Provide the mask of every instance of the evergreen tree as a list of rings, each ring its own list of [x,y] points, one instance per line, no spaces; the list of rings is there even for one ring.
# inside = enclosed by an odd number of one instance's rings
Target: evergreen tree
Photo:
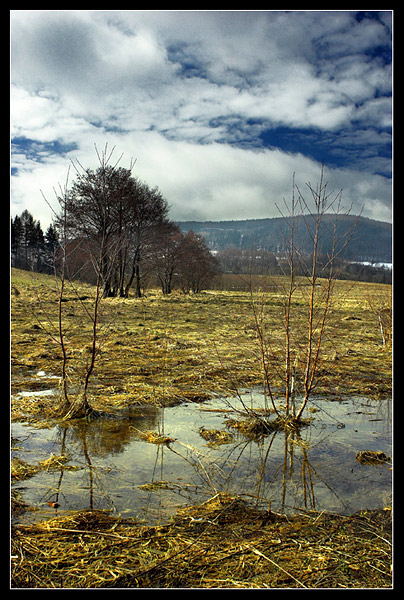
[[[35,220],[32,215],[28,210],[24,210],[20,216],[16,216],[12,222],[11,227],[11,243],[12,265],[19,268],[26,269],[41,270],[43,262],[44,247],[44,237],[40,222]]]
[[[44,240],[45,254],[45,261],[48,269],[53,271],[56,261],[57,251],[59,247],[59,238],[56,229],[53,224],[50,224],[45,234]]]
[[[21,219],[18,215],[11,222],[11,264],[15,267],[19,267],[21,262],[21,253],[23,234],[23,227]]]
[[[34,233],[32,244],[32,255],[33,267],[35,271],[41,272],[44,264],[45,254],[45,246],[44,235],[39,221],[35,222]]]
[[[22,268],[27,269],[32,268],[32,249],[35,243],[36,234],[35,231],[35,221],[32,215],[28,210],[24,210],[21,215],[22,231]]]

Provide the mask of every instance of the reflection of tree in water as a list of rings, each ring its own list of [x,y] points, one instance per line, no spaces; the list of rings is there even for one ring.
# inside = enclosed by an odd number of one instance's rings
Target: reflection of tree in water
[[[317,508],[315,489],[317,484],[328,489],[329,493],[336,497],[343,506],[343,501],[327,482],[327,476],[322,476],[309,460],[309,446],[302,437],[300,430],[289,432],[282,432],[276,431],[258,441],[246,440],[240,442],[228,450],[222,465],[227,465],[227,476],[225,484],[230,491],[238,493],[256,500],[257,504],[265,507],[269,505],[273,509],[287,513],[289,508],[313,510]]]
[[[264,508],[272,504],[271,510],[285,512],[296,509],[317,509],[332,505],[332,510],[346,509],[351,502],[352,490],[363,493],[372,474],[364,476],[360,486],[357,479],[350,475],[349,451],[345,450],[345,439],[336,445],[331,439],[335,433],[340,431],[339,421],[335,418],[335,426],[315,429],[314,433],[297,430],[288,432],[277,431],[253,441],[238,433],[234,443],[216,448],[193,446],[178,439],[167,446],[160,444],[139,444],[139,457],[144,469],[150,468],[145,484],[140,495],[136,490],[140,472],[124,472],[122,483],[127,495],[128,481],[134,491],[126,499],[136,511],[145,506],[144,495],[149,489],[151,508],[168,508],[179,497],[192,503],[221,491],[242,495]],[[83,500],[87,507],[93,508],[96,503],[109,506],[119,489],[120,475],[106,464],[104,459],[120,453],[134,440],[139,439],[138,431],[158,430],[164,432],[164,410],[152,409],[125,419],[99,419],[93,422],[73,422],[59,429],[61,454],[70,454],[72,460],[84,467],[77,490],[84,490]],[[63,481],[63,464],[57,489],[56,500]],[[111,482],[115,487],[110,498],[104,487],[111,488]],[[367,407],[360,405],[356,410],[366,411]]]
[[[313,479],[314,471],[308,459],[308,448],[306,444],[302,439],[299,430],[287,435],[285,433],[284,460],[282,474],[282,495],[281,510],[284,511],[287,499],[287,492],[295,491],[295,507],[299,507],[307,509],[316,509],[316,504],[314,490],[314,483]],[[296,468],[295,463],[296,460],[301,465]]]
[[[70,454],[75,461],[83,463],[87,466],[88,482],[88,504],[87,508],[94,509],[94,496],[96,484],[96,468],[91,460],[95,457],[103,457],[123,452],[128,443],[133,439],[137,437],[136,430],[144,431],[155,427],[160,412],[158,408],[151,407],[136,414],[131,413],[130,418],[104,418],[91,421],[80,420],[72,421],[60,426],[58,434],[61,445],[61,454]],[[59,502],[65,469],[63,464],[61,464],[59,477],[52,500]]]
[[[135,430],[145,431],[155,427],[159,417],[160,409],[152,407],[143,410],[136,416],[133,415],[129,418],[105,418],[93,420],[88,422],[80,420],[68,423],[61,428],[67,428],[67,438],[66,442],[68,451],[72,453],[72,446],[78,446],[83,450],[83,443],[85,440],[86,452],[92,456],[102,457],[123,452],[127,444],[138,437]]]

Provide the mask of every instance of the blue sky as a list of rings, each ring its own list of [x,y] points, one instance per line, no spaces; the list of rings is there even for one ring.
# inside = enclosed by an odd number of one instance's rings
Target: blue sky
[[[11,215],[28,208],[45,227],[51,220],[51,212],[40,191],[54,204],[54,188],[65,181],[70,160],[78,159],[84,166],[94,168],[98,162],[93,145],[116,147],[116,157],[124,153],[120,166],[129,166],[131,158],[136,158],[134,174],[152,186],[158,186],[170,204],[172,219],[239,219],[280,216],[275,205],[290,196],[293,172],[299,186],[317,181],[323,160],[330,188],[343,191],[344,203],[369,218],[391,221],[392,49],[392,11],[70,11],[12,10],[11,15]]]

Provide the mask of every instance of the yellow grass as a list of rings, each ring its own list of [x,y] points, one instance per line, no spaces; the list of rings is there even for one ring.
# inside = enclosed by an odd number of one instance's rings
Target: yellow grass
[[[350,517],[311,512],[291,517],[261,512],[245,504],[242,500],[219,493],[202,505],[179,510],[172,522],[166,525],[150,527],[138,525],[135,521],[116,519],[101,511],[82,511],[29,526],[20,525],[14,531],[12,547],[12,588],[226,588],[249,589],[282,588],[391,588],[391,511],[364,511]]]
[[[262,375],[250,294],[242,291],[206,291],[197,295],[185,295],[177,291],[166,297],[151,289],[143,299],[107,299],[102,302],[97,362],[90,388],[90,402],[95,409],[109,410],[135,404],[151,404],[170,405],[186,400],[201,401],[215,394],[232,394],[236,388],[262,384]],[[369,298],[391,301],[391,286],[378,284],[342,282],[336,284],[335,302],[327,327],[316,393],[335,396],[347,394],[381,397],[391,394],[391,348],[383,347],[377,318],[369,305]],[[12,367],[13,419],[50,414],[57,405],[57,398],[50,396],[18,396],[18,392],[57,388],[61,369],[61,355],[57,333],[57,294],[53,277],[12,269],[12,290],[18,290],[11,296],[11,363]],[[94,291],[91,286],[77,282],[67,288],[63,305],[63,316],[68,363],[69,388],[73,394],[89,358],[92,324],[89,315]],[[282,318],[282,296],[278,288],[268,287],[265,292],[263,278],[257,278],[264,291],[257,292],[256,301],[264,303],[267,334],[275,354],[280,353],[284,334]],[[305,317],[305,287],[294,296],[297,328],[301,327]],[[281,374],[274,367],[273,386],[281,392],[282,384]],[[270,282],[280,283],[280,279],[272,278]],[[44,372],[41,378],[35,375],[39,372]]]
[[[179,510],[173,521],[164,526],[144,527],[135,522],[116,519],[101,511],[79,511],[33,525],[19,525],[12,530],[12,588],[107,588],[111,587],[204,588],[391,588],[391,511],[373,511],[347,516],[311,512],[292,517],[260,512],[238,499],[219,494],[204,504]],[[151,289],[143,299],[107,299],[102,302],[98,356],[90,390],[90,402],[95,409],[111,412],[130,405],[170,405],[186,400],[201,401],[215,394],[233,394],[235,389],[263,383],[250,294],[246,291],[211,290],[190,297],[176,292],[167,297]],[[54,278],[12,269],[11,320],[12,419],[47,424],[47,417],[58,418],[58,389],[62,355],[57,340],[58,301]],[[391,347],[383,345],[377,317],[371,307],[377,302],[391,304],[391,287],[378,284],[337,282],[335,300],[326,332],[316,392],[328,396],[361,395],[380,399],[391,394]],[[95,289],[78,282],[67,289],[62,311],[68,360],[69,391],[73,395],[88,361],[91,338],[90,308]],[[279,288],[266,286],[283,283],[279,277],[269,282],[260,276],[254,282],[261,288],[253,297],[264,308],[266,333],[274,355],[279,355],[283,343],[282,298]],[[12,474],[18,480],[65,461],[62,455],[35,465],[14,462]],[[296,331],[303,327],[305,316],[305,288],[293,297]],[[220,443],[224,432],[203,429],[201,433],[208,443]],[[170,443],[170,439],[152,432],[143,433],[151,443]],[[282,378],[274,367],[273,386],[282,396]],[[55,388],[56,395],[37,395],[42,391]],[[24,511],[20,497],[14,501]],[[161,480],[159,487],[169,485]]]

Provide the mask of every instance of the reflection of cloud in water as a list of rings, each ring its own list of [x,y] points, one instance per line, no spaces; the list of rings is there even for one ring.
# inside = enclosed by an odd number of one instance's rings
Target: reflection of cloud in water
[[[276,432],[258,441],[252,441],[236,433],[234,443],[211,448],[199,434],[200,426],[224,431],[227,414],[206,409],[223,408],[224,404],[214,401],[200,405],[191,404],[168,408],[141,408],[119,418],[105,418],[85,423],[74,422],[48,430],[41,430],[15,423],[15,435],[28,436],[25,446],[31,451],[18,454],[22,459],[39,460],[46,453],[69,454],[72,461],[83,468],[77,472],[41,473],[25,482],[25,501],[38,505],[48,490],[58,491],[61,506],[77,510],[91,506],[98,508],[113,508],[126,516],[142,515],[150,522],[155,522],[162,513],[166,519],[181,504],[204,500],[218,491],[240,494],[267,509],[270,500],[272,510],[287,512],[296,509],[314,509],[348,513],[367,508],[380,508],[388,502],[391,488],[391,472],[388,465],[371,466],[359,464],[355,459],[356,452],[363,450],[380,450],[391,456],[391,408],[389,400],[372,401],[357,398],[340,402],[317,400],[313,423],[299,432],[287,436],[282,432]],[[136,430],[162,432],[177,439],[169,448],[145,442],[137,435]],[[158,484],[145,489],[139,487],[153,482]],[[168,481],[170,485],[157,485]]]

